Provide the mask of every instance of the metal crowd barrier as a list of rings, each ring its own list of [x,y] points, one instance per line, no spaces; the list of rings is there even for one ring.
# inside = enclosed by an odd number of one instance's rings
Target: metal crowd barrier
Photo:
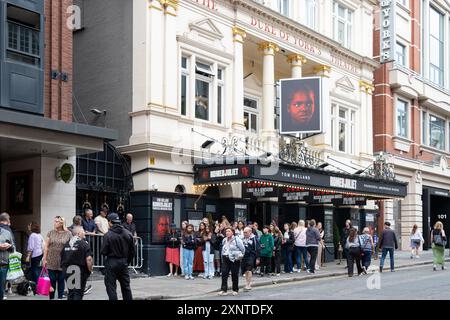
[[[101,254],[101,250],[103,242],[103,235],[86,235],[86,239],[90,245],[93,256],[93,268],[104,268],[104,261],[105,257]],[[133,270],[136,274],[138,273],[137,269],[143,268],[143,245],[142,238],[138,237],[135,237],[134,240],[135,241],[136,253],[131,264],[130,263],[129,268]]]

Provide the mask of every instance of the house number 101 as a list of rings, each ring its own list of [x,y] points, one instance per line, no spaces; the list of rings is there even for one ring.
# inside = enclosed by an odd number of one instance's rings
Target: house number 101
[[[440,219],[447,219],[447,215],[446,214],[444,215],[439,215],[437,216],[439,220]]]

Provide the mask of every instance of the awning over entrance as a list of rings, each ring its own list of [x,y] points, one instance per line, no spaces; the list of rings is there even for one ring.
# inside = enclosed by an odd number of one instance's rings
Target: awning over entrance
[[[318,192],[325,195],[340,194],[350,197],[362,197],[373,200],[394,199],[401,199],[407,196],[407,183],[400,182],[395,180],[389,180],[377,179],[369,177],[342,173],[320,169],[307,168],[280,163],[273,163],[269,165],[258,163],[251,164],[247,163],[242,164],[236,163],[232,164],[212,164],[214,165],[201,164],[195,165],[195,185],[200,186],[216,186],[239,183],[246,186],[267,187],[276,187],[280,190]],[[267,197],[278,196],[266,189],[259,192],[268,192]],[[297,201],[303,200],[298,197]]]

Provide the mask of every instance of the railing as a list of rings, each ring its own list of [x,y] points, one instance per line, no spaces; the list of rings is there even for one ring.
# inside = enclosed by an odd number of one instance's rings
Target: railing
[[[86,235],[86,239],[90,245],[93,256],[93,264],[94,268],[104,268],[104,257],[101,253],[104,235]],[[128,267],[138,274],[137,269],[143,268],[143,245],[142,238],[138,237],[134,237],[136,252],[132,262]]]

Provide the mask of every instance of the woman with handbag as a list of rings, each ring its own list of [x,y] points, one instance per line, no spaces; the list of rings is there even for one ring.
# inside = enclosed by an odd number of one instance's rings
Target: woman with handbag
[[[419,258],[419,250],[421,246],[424,241],[422,234],[418,229],[417,223],[416,225],[415,223],[412,230],[410,235],[411,251],[411,259],[415,258],[413,257]]]
[[[170,231],[166,235],[165,239],[167,244],[166,251],[166,261],[169,265],[169,271],[168,277],[177,276],[178,267],[180,267],[180,248],[179,250],[180,242],[180,234],[176,230],[176,224],[170,224]]]
[[[192,274],[193,272],[193,266],[194,254],[196,247],[196,243],[194,231],[194,227],[192,224],[188,224],[186,228],[186,232],[183,234],[181,242],[183,247],[183,263],[185,279],[188,280],[193,280],[194,278]]]
[[[72,237],[71,231],[66,230],[64,217],[57,216],[54,220],[54,229],[47,234],[45,245],[42,265],[43,269],[47,270],[51,281],[51,286],[53,289],[49,295],[50,300],[55,299],[55,291],[57,288],[58,295],[58,299],[64,299],[65,281],[61,266],[61,254],[65,245]]]
[[[363,272],[367,273],[368,268],[370,267],[372,255],[374,251],[374,244],[373,239],[370,233],[370,229],[366,226],[363,230],[363,234],[360,236],[361,250],[361,256]]]
[[[246,227],[244,230],[244,236],[243,243],[245,248],[245,252],[244,257],[241,264],[242,274],[244,274],[246,281],[246,285],[244,290],[248,291],[252,289],[251,287],[253,271],[255,267],[255,263],[258,258],[258,251],[259,244],[257,238],[253,233],[252,228]]]
[[[444,257],[446,241],[446,235],[443,226],[442,222],[438,221],[434,226],[434,228],[431,233],[432,244],[433,258],[433,270],[436,271],[437,269],[437,265],[441,265],[441,269],[444,270],[446,269],[444,265],[445,261]]]
[[[41,234],[40,225],[35,222],[33,222],[28,225],[28,228],[31,233],[28,239],[26,262],[30,263],[30,267],[29,280],[37,283],[41,270],[40,266],[42,262],[44,245],[44,240]]]
[[[239,275],[240,265],[245,253],[245,248],[242,240],[234,235],[234,230],[229,227],[225,229],[226,236],[223,240],[222,251],[222,260],[223,264],[222,269],[222,281],[221,290],[218,294],[222,296],[227,294],[228,284],[227,284],[230,271],[231,271],[233,296],[238,295],[239,287]]]
[[[354,264],[356,262],[358,273],[360,276],[363,272],[361,265],[361,248],[360,239],[355,228],[350,228],[349,235],[346,241],[346,245],[345,245],[348,250],[347,262],[348,266],[348,276],[353,278]]]

